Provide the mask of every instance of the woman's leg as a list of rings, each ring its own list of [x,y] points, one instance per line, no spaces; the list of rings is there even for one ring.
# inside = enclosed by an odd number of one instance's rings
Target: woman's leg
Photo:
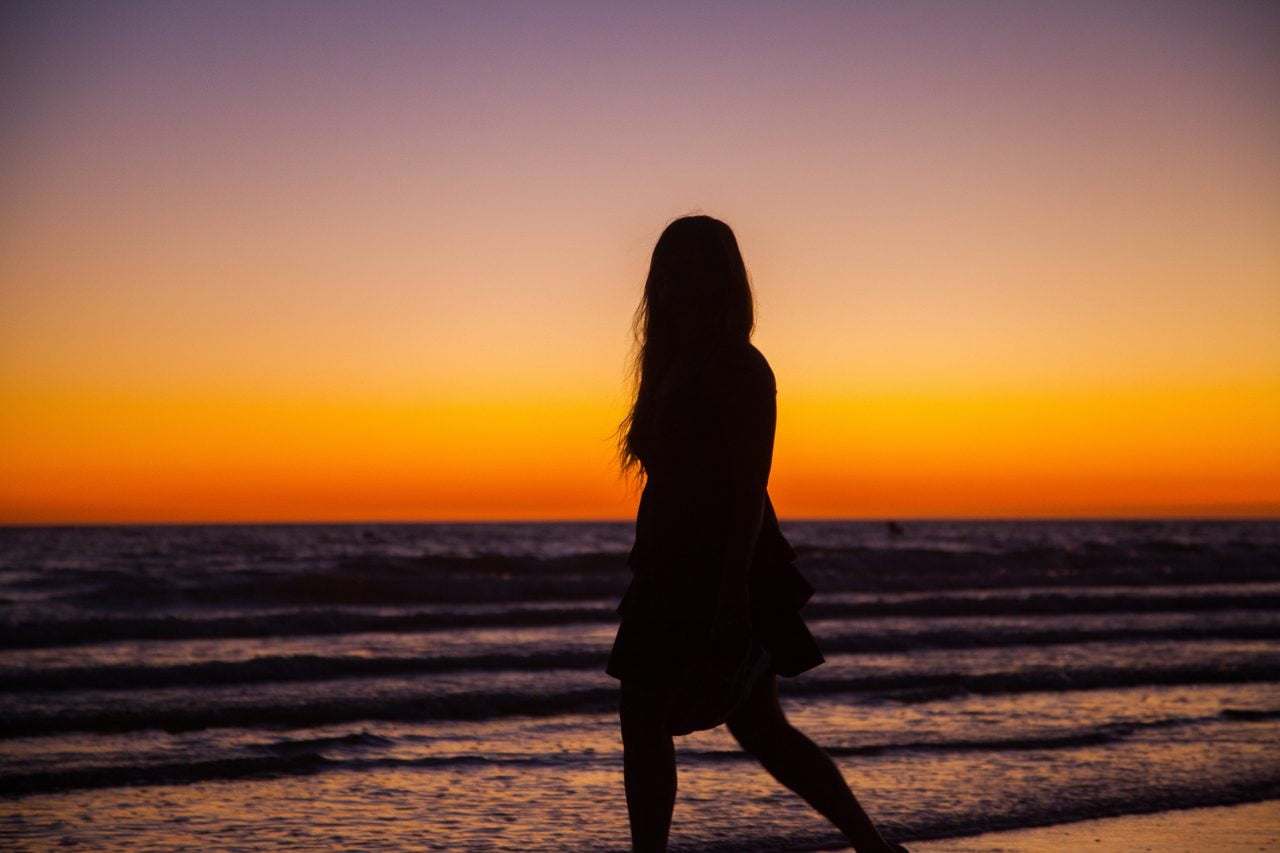
[[[667,726],[671,703],[670,691],[637,687],[624,682],[621,690],[620,713],[621,731],[624,749],[624,781],[634,851],[665,851],[672,817],[677,781],[673,739]]]
[[[728,728],[745,750],[757,758],[768,772],[781,783],[801,797],[842,831],[858,853],[888,853],[900,849],[886,842],[858,802],[835,765],[822,749],[789,724],[779,704],[776,689],[776,676],[770,673],[763,676],[756,682],[749,697],[728,721]]]

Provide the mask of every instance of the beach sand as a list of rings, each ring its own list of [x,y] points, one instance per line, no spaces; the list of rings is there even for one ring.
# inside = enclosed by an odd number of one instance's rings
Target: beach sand
[[[1255,853],[1261,851],[1280,851],[1280,800],[1234,806],[1203,808],[1107,818],[1038,828],[987,833],[963,838],[909,843],[911,853],[1071,853],[1076,850],[1096,853],[1142,853],[1146,851],[1169,853]]]

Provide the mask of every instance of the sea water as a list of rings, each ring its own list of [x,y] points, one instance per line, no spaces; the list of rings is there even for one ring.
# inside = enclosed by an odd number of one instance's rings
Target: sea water
[[[625,523],[51,527],[0,529],[0,845],[28,850],[79,844],[86,849],[441,849],[593,850],[626,847],[628,840],[616,714],[617,683],[604,674],[633,528]],[[828,663],[780,686],[792,722],[829,750],[886,834],[904,840],[1107,815],[1280,797],[1280,522],[1041,522],[783,522],[801,570],[819,591],[804,611]],[[671,843],[678,849],[801,850],[838,844],[840,835],[763,772],[722,729],[679,739],[680,788]]]

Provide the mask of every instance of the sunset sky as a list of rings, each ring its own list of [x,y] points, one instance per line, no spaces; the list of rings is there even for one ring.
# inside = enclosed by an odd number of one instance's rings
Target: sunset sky
[[[612,468],[613,429],[625,411],[629,326],[654,240],[671,217],[704,211],[736,229],[758,296],[757,342],[778,375],[779,431],[770,493],[784,518],[1280,516],[1280,4],[1264,2],[976,2],[598,3],[49,2],[4,3],[0,17],[0,522],[364,520],[627,518],[636,498]]]

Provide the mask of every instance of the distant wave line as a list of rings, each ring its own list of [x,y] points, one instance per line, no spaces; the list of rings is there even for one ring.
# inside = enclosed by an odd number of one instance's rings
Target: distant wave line
[[[510,606],[472,610],[443,608],[388,614],[336,608],[268,612],[226,616],[145,616],[72,618],[61,620],[14,621],[0,626],[0,638],[8,648],[44,648],[123,640],[219,639],[441,630],[482,627],[524,627],[617,622],[618,616],[612,603],[592,602],[579,606],[550,608],[514,603]],[[894,616],[1016,616],[1115,613],[1194,612],[1218,610],[1280,610],[1280,593],[1268,583],[1255,591],[1242,584],[1215,591],[1195,590],[1182,595],[1140,589],[1091,591],[1087,588],[976,591],[967,590],[919,595],[885,595],[856,600],[814,600],[803,610],[807,619]]]
[[[602,646],[599,650],[532,653],[498,653],[443,656],[412,655],[375,657],[307,655],[269,655],[241,661],[218,661],[150,666],[133,664],[47,668],[0,668],[0,690],[14,691],[98,689],[132,689],[260,683],[282,683],[429,673],[601,668],[607,652]],[[1029,645],[1068,645],[1083,642],[1113,642],[1163,640],[1180,641],[1233,639],[1254,640],[1280,640],[1280,624],[1230,624],[1169,627],[1120,626],[1043,629],[1033,628],[965,631],[961,629],[924,630],[891,634],[851,633],[822,638],[821,647],[828,653],[887,653],[931,649],[964,649]]]
[[[226,758],[192,762],[160,762],[129,765],[99,765],[62,770],[0,775],[0,795],[21,796],[44,792],[132,785],[182,784],[253,777],[292,776],[346,770],[365,770],[378,768],[489,765],[506,766],[564,764],[580,765],[585,760],[615,760],[611,757],[554,754],[519,756],[451,755],[408,758],[382,757],[333,759],[322,754],[327,748],[381,748],[394,744],[394,739],[366,734],[296,740],[258,746],[273,755]],[[1130,723],[1110,723],[1088,731],[1010,738],[983,738],[952,740],[922,740],[827,748],[828,753],[835,756],[871,756],[898,752],[1013,751],[1063,750],[1117,743],[1137,731],[1219,722],[1262,721],[1280,718],[1280,709],[1249,711],[1225,710],[1216,715]],[[691,760],[740,762],[748,759],[740,750],[686,750],[681,753]]]
[[[0,738],[45,735],[68,731],[115,732],[155,729],[178,732],[220,727],[315,726],[365,720],[380,721],[473,720],[513,716],[544,716],[568,713],[604,713],[616,708],[616,686],[579,688],[541,693],[499,690],[440,695],[426,691],[398,698],[348,696],[325,703],[279,701],[223,707],[195,701],[176,707],[115,708],[6,714],[0,721]],[[826,695],[844,693],[872,693],[902,702],[933,701],[970,695],[1048,691],[1058,692],[1153,685],[1233,684],[1275,682],[1276,665],[1268,655],[1255,660],[1208,666],[1187,665],[1134,667],[1124,666],[969,674],[907,672],[881,675],[799,679],[786,687],[789,695]]]

